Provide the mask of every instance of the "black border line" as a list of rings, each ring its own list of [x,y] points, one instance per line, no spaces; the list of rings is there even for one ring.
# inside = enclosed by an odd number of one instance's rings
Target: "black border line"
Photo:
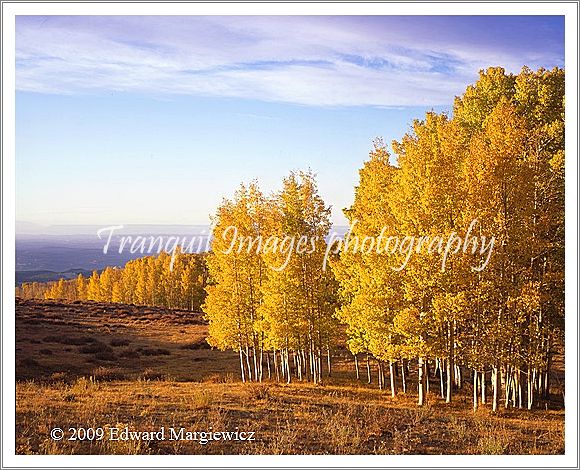
[[[344,4],[357,4],[354,0],[295,0],[287,1],[255,0],[249,1],[223,0],[201,1],[179,0],[170,0],[166,2],[155,0],[122,0],[122,3],[135,4],[221,4],[299,4],[303,3]],[[57,468],[59,467],[4,467],[4,436],[2,430],[4,422],[3,397],[4,358],[2,353],[1,336],[0,339],[0,469]],[[0,185],[2,188],[0,192],[0,259],[2,263],[0,274],[0,292],[2,288],[4,279],[4,186],[1,182],[4,176],[4,157],[0,154]],[[476,1],[472,0],[441,1],[431,0],[401,0],[397,1],[381,0],[362,0],[361,3],[376,4],[387,4],[391,3],[406,4],[415,4],[428,3],[440,4],[471,3],[475,5],[486,4],[507,3],[501,0]],[[2,0],[0,11],[0,26],[4,16],[4,4],[32,4],[110,4],[121,3],[113,0],[91,1],[48,1],[36,0],[30,1]],[[576,17],[577,21],[576,44],[579,45],[580,7],[579,0],[564,0],[551,2],[543,0],[510,0],[510,3],[533,4],[576,4]],[[301,467],[277,466],[270,468],[285,469],[291,469],[300,468],[305,469],[332,468],[344,470],[355,468],[374,470],[379,468],[400,469],[420,469],[429,467],[396,467],[392,466],[378,467],[327,467],[305,466]],[[535,467],[521,465],[506,467],[467,467],[472,469],[507,468],[580,468],[580,445],[576,444],[576,467]],[[4,43],[0,34],[0,94],[3,94],[4,77],[3,62]],[[187,468],[223,470],[242,467],[178,467],[165,466],[163,467],[145,467],[172,470]],[[1,128],[0,135],[0,153],[2,153],[4,140],[4,116],[1,112],[0,121]],[[82,468],[92,470],[116,468],[141,469],[140,466],[107,467],[83,466]],[[2,297],[0,293],[0,333],[4,333],[4,315]],[[580,412],[580,390],[577,390],[576,403],[576,410]],[[580,338],[580,321],[577,325],[576,347],[579,351],[578,342]],[[577,252],[576,276],[580,275],[580,257]],[[580,133],[576,131],[577,149],[580,153]],[[576,175],[576,196],[578,196],[579,171]],[[576,90],[579,90],[578,67],[576,73]],[[576,421],[578,436],[580,436],[580,421]],[[575,104],[578,119],[579,104],[577,100]],[[576,293],[577,303],[580,299],[578,288]],[[577,157],[577,163],[580,159],[578,154],[567,158]],[[446,468],[465,468],[460,466],[450,466]],[[577,207],[577,216],[580,216],[580,208]],[[448,15],[452,16],[476,16],[474,15]],[[578,249],[579,240],[574,240]],[[72,465],[62,468],[76,468]],[[217,460],[223,456],[215,456]],[[189,457],[195,458],[195,453]],[[473,455],[474,459],[479,456]],[[16,389],[14,393],[16,400]]]

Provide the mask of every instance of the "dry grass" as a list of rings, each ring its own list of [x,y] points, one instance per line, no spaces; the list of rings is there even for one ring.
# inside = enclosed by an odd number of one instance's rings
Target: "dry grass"
[[[179,381],[202,381],[213,375],[226,375],[237,368],[238,360],[236,354],[220,353],[211,350],[205,341],[207,327],[199,314],[187,311],[169,311],[157,308],[115,304],[45,301],[17,301],[16,339],[17,380],[51,381],[54,374],[64,375],[68,381],[83,376],[91,376],[99,367],[114,368],[128,379],[171,377]]]
[[[514,418],[510,414],[468,413],[443,405],[414,409],[414,397],[398,397],[394,400],[374,389],[339,386],[316,387],[305,384],[280,385],[273,383],[253,385],[239,383],[185,383],[170,381],[103,381],[81,378],[72,384],[23,382],[17,385],[17,447],[19,453],[86,453],[97,454],[116,453],[251,454],[255,453],[276,454],[407,454],[462,453],[475,454],[532,453],[554,454],[563,452],[563,421],[561,412],[522,412],[524,417]],[[66,429],[71,426],[94,427],[128,427],[133,430],[158,430],[163,426],[198,431],[232,431],[236,429],[256,432],[256,440],[252,442],[211,442],[204,446],[197,442],[113,442],[106,440],[95,442],[53,442],[48,433],[54,427]],[[346,391],[348,396],[332,397],[328,391]]]
[[[337,361],[332,378],[325,378],[323,386],[304,383],[280,384],[270,380],[257,385],[239,382],[237,356],[208,349],[203,340],[207,329],[197,314],[161,311],[151,309],[95,304],[61,304],[48,302],[28,303],[17,307],[17,452],[23,454],[439,454],[560,454],[564,452],[564,410],[556,404],[550,404],[551,409],[491,411],[488,404],[473,413],[469,404],[470,389],[456,394],[454,403],[446,404],[434,393],[428,394],[426,406],[417,409],[414,391],[393,398],[386,392],[354,379],[351,362]],[[255,431],[255,441],[224,441],[201,444],[197,441],[53,441],[49,434],[53,427],[102,427],[107,437],[111,428],[151,431],[172,427],[195,431]],[[99,351],[84,355],[80,349],[89,347]],[[114,355],[113,360],[97,355],[107,353]]]

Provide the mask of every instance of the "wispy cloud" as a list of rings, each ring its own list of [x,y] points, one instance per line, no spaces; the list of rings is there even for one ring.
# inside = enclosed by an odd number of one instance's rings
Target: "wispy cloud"
[[[349,105],[400,106],[447,104],[475,78],[479,69],[498,64],[516,72],[524,64],[533,67],[563,65],[563,20],[556,17],[238,17],[226,16],[204,17],[114,17],[83,16],[79,17],[17,17],[17,90],[56,94],[97,93],[115,91],[162,95],[183,94],[254,99],[320,106]]]

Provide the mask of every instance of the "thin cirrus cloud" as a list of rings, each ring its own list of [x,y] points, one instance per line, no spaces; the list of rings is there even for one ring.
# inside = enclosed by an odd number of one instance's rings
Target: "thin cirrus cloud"
[[[16,56],[16,90],[52,94],[90,94],[116,91],[161,95],[186,95],[251,99],[315,106],[398,106],[447,104],[475,78],[479,69],[498,64],[515,73],[525,64],[532,68],[564,66],[563,17],[406,17],[260,16],[169,16],[145,17],[93,16],[59,17],[19,16],[17,20]]]

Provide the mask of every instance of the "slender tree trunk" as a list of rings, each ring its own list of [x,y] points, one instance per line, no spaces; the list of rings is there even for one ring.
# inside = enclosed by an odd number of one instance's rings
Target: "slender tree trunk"
[[[314,350],[312,344],[310,344],[309,349],[309,359],[310,363],[311,379],[313,383],[316,383],[317,378],[316,361]]]
[[[284,380],[286,379],[285,372],[285,368],[283,356],[283,349],[279,350],[278,353],[279,364],[280,376],[283,381]]]
[[[430,393],[430,373],[429,362],[427,359],[425,362],[425,372],[426,388],[426,392],[427,394]]]
[[[320,374],[320,371],[318,358],[318,354],[316,349],[313,349],[314,372],[314,383],[318,383]]]
[[[458,389],[460,389],[463,387],[462,378],[462,369],[460,365],[456,364],[455,366],[455,370],[456,384]]]
[[[380,361],[380,366],[381,380],[384,388],[386,388],[386,379],[384,363],[383,361]]]
[[[486,371],[484,367],[481,373],[481,402],[482,404],[486,404]]]
[[[425,399],[425,387],[424,368],[423,359],[420,357],[418,360],[418,405],[423,407]]]
[[[443,361],[442,359],[438,359],[438,367],[440,382],[440,392],[441,398],[445,398],[444,374],[443,369]]]
[[[312,354],[313,362],[313,369],[314,373],[313,380],[314,383],[318,383],[319,375],[320,371],[318,362],[317,353],[315,349],[313,349],[313,356]]]
[[[285,367],[286,367],[287,383],[290,384],[291,382],[291,374],[289,356],[289,352],[287,348],[286,348],[284,353]]]
[[[241,346],[240,345],[239,349],[240,367],[242,383],[243,381],[245,384],[246,379],[245,378],[244,365],[243,354]]]
[[[450,403],[452,400],[453,377],[453,372],[454,368],[453,361],[451,354],[450,355],[446,362],[446,379],[447,383],[446,394],[446,403]]]
[[[371,382],[371,372],[369,355],[367,354],[366,358],[367,376],[367,380],[370,385]]]
[[[287,374],[285,361],[284,350],[285,349],[281,349],[279,352],[280,366],[281,375],[283,380],[286,380],[286,374]]]
[[[354,354],[354,359],[356,375],[356,379],[359,380],[360,380],[360,375],[359,368],[358,359],[356,354]]]
[[[254,368],[254,376],[256,381],[261,381],[261,378],[258,369],[258,365],[257,356],[256,352],[255,347],[252,347],[253,364]]]
[[[453,373],[455,368],[454,359],[454,329],[453,325],[450,321],[448,324],[448,329],[449,343],[448,347],[449,349],[448,353],[447,366],[447,386],[446,403],[450,403],[452,400],[452,391],[454,378],[453,377]]]
[[[327,361],[328,373],[328,377],[331,377],[332,369],[331,360],[331,356],[330,349],[328,346],[327,351]]]
[[[247,373],[248,381],[252,382],[252,375],[250,359],[250,351],[248,346],[246,346],[246,357]]]
[[[523,408],[523,389],[521,377],[521,370],[522,369],[518,368],[517,373],[517,398],[518,403],[517,405],[519,409]]]
[[[550,342],[548,339],[547,351],[546,366],[544,384],[544,398],[549,399],[550,395],[550,374],[552,366],[552,355],[550,347]]]
[[[511,395],[512,399],[512,405],[514,408],[517,407],[517,390],[519,385],[518,383],[518,379],[519,377],[516,369],[513,369],[512,372],[513,377],[512,384],[512,391]]]
[[[273,357],[274,369],[276,377],[276,379],[278,382],[280,381],[279,368],[278,369],[277,354],[276,349],[274,349],[273,352]]]
[[[299,351],[298,354],[295,354],[294,358],[298,376],[298,380],[302,381],[302,369],[303,371],[302,364],[302,357]]]
[[[396,383],[395,370],[396,370],[395,365],[393,361],[389,361],[389,372],[390,378],[391,396],[395,398],[397,391],[397,387]]]
[[[532,371],[531,367],[528,366],[527,383],[527,409],[530,410],[533,408],[534,397],[533,382]]]
[[[379,389],[380,390],[384,389],[383,388],[383,383],[381,369],[381,364],[380,360],[377,360],[377,381]]]
[[[299,378],[300,376],[300,371],[298,365],[298,361],[297,354],[294,352],[292,352],[292,361],[295,373],[296,373],[296,377]]]
[[[511,368],[510,366],[506,366],[505,381],[505,397],[504,406],[506,409],[509,408],[510,397],[511,385]]]
[[[271,372],[270,357],[270,353],[269,350],[266,354],[267,367],[268,377],[269,381],[271,378]]]
[[[478,373],[476,369],[474,369],[473,372],[473,412],[477,411],[478,405]]]
[[[402,392],[405,393],[407,392],[406,369],[405,365],[405,361],[404,358],[401,362],[401,368],[402,388]]]
[[[504,406],[506,409],[509,408],[511,401],[511,397],[513,378],[511,367],[510,366],[509,371],[506,375],[505,392],[505,397]]]
[[[495,413],[497,411],[499,403],[499,389],[500,387],[499,372],[500,374],[498,366],[494,366],[492,372],[492,384],[493,392],[492,409]]]

